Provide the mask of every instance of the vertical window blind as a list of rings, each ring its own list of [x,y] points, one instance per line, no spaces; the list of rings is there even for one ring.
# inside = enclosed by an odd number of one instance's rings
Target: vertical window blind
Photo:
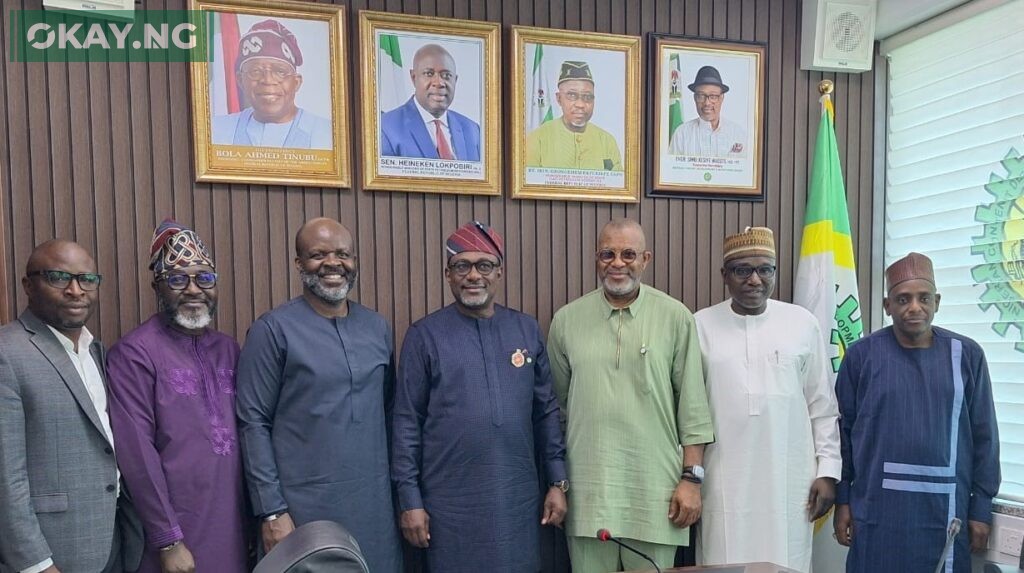
[[[983,346],[990,366],[1000,433],[1003,482],[999,497],[1024,503],[1024,26],[1024,0],[1015,0],[894,49],[889,55],[889,81],[884,256],[886,265],[914,250],[933,258],[941,303],[934,323],[972,338]]]

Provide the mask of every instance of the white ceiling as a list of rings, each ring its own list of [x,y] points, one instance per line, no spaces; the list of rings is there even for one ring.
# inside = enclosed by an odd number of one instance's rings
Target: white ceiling
[[[878,0],[876,12],[875,39],[880,40],[884,39],[957,6],[965,3],[970,0]]]

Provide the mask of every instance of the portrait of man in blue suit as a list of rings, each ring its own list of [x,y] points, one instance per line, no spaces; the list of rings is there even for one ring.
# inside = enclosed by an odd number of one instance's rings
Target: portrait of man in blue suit
[[[380,123],[380,156],[480,161],[480,127],[478,123],[450,109],[455,96],[458,77],[455,62],[450,53],[438,44],[427,44],[417,50],[413,59],[413,67],[409,72],[415,91],[414,95],[404,104],[383,114]]]

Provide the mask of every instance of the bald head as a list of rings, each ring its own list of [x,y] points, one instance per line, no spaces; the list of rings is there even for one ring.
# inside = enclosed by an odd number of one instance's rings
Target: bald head
[[[96,264],[89,252],[76,243],[64,240],[49,240],[37,246],[32,252],[26,265],[26,273],[22,280],[22,286],[28,298],[28,307],[37,318],[61,332],[77,345],[79,334],[92,314],[98,295],[98,290],[83,290],[82,285],[87,279],[81,275],[96,273]]]
[[[351,232],[343,225],[339,222],[333,219],[325,217],[320,217],[306,221],[296,234],[294,246],[297,257],[302,257],[304,252],[308,251],[310,243],[314,242],[318,239],[328,239],[334,237],[343,238],[351,248],[353,242]]]
[[[61,239],[51,239],[40,244],[33,249],[26,265],[26,276],[30,273],[43,270],[54,270],[62,263],[70,260],[74,260],[88,264],[90,270],[79,272],[95,272],[95,263],[90,253],[77,243]]]
[[[602,228],[598,238],[598,248],[601,249],[601,243],[611,234],[622,234],[628,237],[632,242],[634,247],[638,252],[646,250],[646,239],[644,231],[640,224],[631,219],[625,218],[617,218],[607,222]]]
[[[419,105],[434,117],[440,118],[453,102],[458,76],[454,59],[448,51],[438,44],[427,44],[416,50],[413,61],[413,67],[410,71],[410,77],[415,89],[415,99]]]

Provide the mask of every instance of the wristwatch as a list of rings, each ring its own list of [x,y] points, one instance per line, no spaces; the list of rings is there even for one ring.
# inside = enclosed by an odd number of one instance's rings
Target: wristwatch
[[[569,489],[569,484],[568,480],[559,480],[561,481],[550,482],[548,487],[556,487],[562,491],[563,493],[567,493]]]
[[[705,476],[705,471],[702,465],[694,465],[690,466],[684,466],[681,479],[696,484],[702,484]]]
[[[266,522],[270,522],[275,521],[281,517],[284,513],[285,512],[276,512],[278,513],[273,513],[263,517],[263,521]]]

